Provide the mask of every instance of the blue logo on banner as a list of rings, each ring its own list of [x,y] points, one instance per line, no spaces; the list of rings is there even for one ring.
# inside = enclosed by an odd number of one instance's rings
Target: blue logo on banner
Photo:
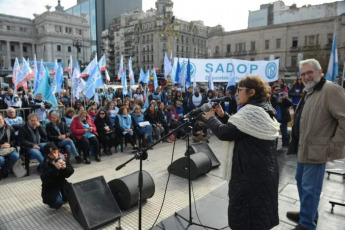
[[[277,74],[277,66],[275,62],[271,62],[267,64],[266,67],[265,73],[267,78],[269,79],[273,79]]]
[[[196,67],[194,63],[190,61],[190,65],[191,71],[190,69],[191,73],[191,78],[195,75],[196,71]],[[187,67],[188,61],[183,61],[181,65],[181,71],[184,67],[186,72],[187,71]]]

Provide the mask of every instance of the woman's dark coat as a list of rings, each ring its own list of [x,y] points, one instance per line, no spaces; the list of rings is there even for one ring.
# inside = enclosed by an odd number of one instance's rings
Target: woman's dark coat
[[[270,229],[279,224],[278,209],[278,191],[279,173],[276,152],[276,141],[265,140],[259,139],[244,133],[239,130],[233,125],[227,122],[229,116],[225,115],[221,121],[214,117],[212,117],[206,122],[206,126],[221,140],[226,141],[234,141],[234,147],[231,179],[229,185],[229,198],[228,217],[229,225],[232,230],[263,230]],[[267,102],[254,104],[262,107],[273,117],[275,112],[271,105]]]

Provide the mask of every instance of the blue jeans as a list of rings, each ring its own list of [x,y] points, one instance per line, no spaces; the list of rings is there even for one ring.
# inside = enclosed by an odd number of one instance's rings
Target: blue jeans
[[[152,143],[153,142],[152,133],[152,126],[150,125],[148,125],[144,127],[140,127],[139,130],[140,133],[145,135],[146,133],[147,135],[148,138],[147,139],[148,143]]]
[[[43,162],[44,158],[41,151],[43,151],[43,147],[44,147],[46,143],[41,143],[39,144],[38,144],[40,148],[41,149],[36,149],[32,148],[29,150],[30,158],[33,159],[37,159],[40,164],[40,166]]]
[[[65,148],[65,149],[69,156],[71,156],[73,154],[74,156],[78,156],[79,155],[75,146],[72,140],[70,139],[64,139],[66,140],[62,140],[58,142],[58,147],[60,147]]]
[[[305,228],[309,230],[315,230],[316,226],[317,225],[313,222],[318,219],[318,208],[320,196],[322,189],[326,163],[318,164],[301,163],[297,163],[296,174],[295,178],[297,182],[297,186],[300,200],[300,219],[299,224]]]
[[[19,155],[17,151],[15,151],[5,157],[1,156],[0,157],[0,165],[1,171],[6,171],[10,169],[12,169],[13,165],[15,164],[19,157]]]
[[[55,202],[50,204],[49,203],[49,207],[55,209],[59,209],[63,204],[63,199],[61,194],[60,192],[56,198]]]

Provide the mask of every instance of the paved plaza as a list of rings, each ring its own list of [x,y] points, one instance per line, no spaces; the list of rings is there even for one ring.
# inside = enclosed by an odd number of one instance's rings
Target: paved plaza
[[[69,229],[82,229],[78,222],[74,219],[68,204],[63,205],[60,210],[52,210],[42,203],[41,194],[41,181],[36,170],[37,163],[31,163],[31,173],[30,177],[17,178],[13,175],[0,181],[0,230],[39,229]],[[160,143],[148,152],[149,158],[143,163],[143,167],[152,177],[155,183],[155,195],[143,204],[143,210],[142,229],[151,229],[156,219],[163,201],[163,197],[168,177],[167,168],[170,164],[172,157],[173,143]],[[77,164],[72,160],[75,172],[68,180],[73,183],[100,176],[104,176],[106,182],[132,173],[139,170],[139,161],[133,161],[119,171],[115,171],[115,167],[132,157],[131,148],[127,147],[124,152],[102,157],[102,162],[98,163],[92,160],[91,165]],[[345,230],[345,207],[336,206],[332,215],[329,200],[345,203],[345,181],[341,176],[331,175],[329,180],[325,174],[324,186],[319,209],[319,220],[317,230]],[[279,209],[280,225],[273,229],[292,229],[295,224],[286,218],[286,211],[299,209],[299,200],[294,178],[295,170],[295,156],[287,156],[279,154],[280,173],[279,196]],[[163,208],[156,223],[157,224],[171,216],[176,212],[188,206],[188,184],[186,179],[171,175]],[[222,167],[211,170],[208,174],[193,180],[193,186],[195,200],[204,199],[212,193],[223,192],[222,196],[226,197],[227,187],[226,182],[220,178]],[[121,223],[122,229],[129,230],[138,229],[138,208],[136,207],[122,213]],[[222,157],[223,145],[216,137],[212,135],[209,145],[220,161]],[[174,153],[174,160],[183,156],[186,149],[186,142],[178,139]],[[345,170],[345,160],[328,163],[327,168],[337,170]],[[204,225],[212,224],[203,222],[203,211],[212,212],[211,207],[207,210],[203,207],[195,206]],[[118,226],[118,222],[113,222],[98,228],[113,230]],[[226,218],[226,205],[222,205],[224,212],[222,216]],[[205,229],[193,225],[190,229]],[[226,198],[223,203],[227,204]]]

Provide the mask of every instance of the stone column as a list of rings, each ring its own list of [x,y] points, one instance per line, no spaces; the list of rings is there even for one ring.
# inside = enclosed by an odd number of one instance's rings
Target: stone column
[[[20,48],[20,54],[18,58],[21,59],[24,57],[23,54],[23,43],[21,42],[19,42],[19,48],[20,46],[19,50]]]
[[[32,58],[33,60],[36,53],[35,50],[35,45],[36,44],[32,43]]]
[[[12,69],[11,62],[11,57],[10,42],[8,41],[6,41],[6,56],[5,54],[6,58],[7,67],[10,71]]]

